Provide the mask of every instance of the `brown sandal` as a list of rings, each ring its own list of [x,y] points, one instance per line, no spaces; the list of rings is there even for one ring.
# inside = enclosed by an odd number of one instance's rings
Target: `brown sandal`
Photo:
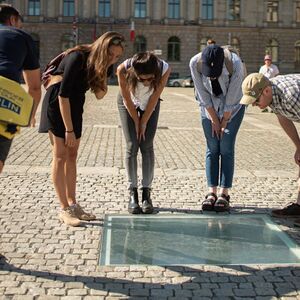
[[[212,211],[214,209],[214,205],[217,199],[217,197],[215,193],[211,192],[209,193],[205,196],[205,199],[202,203],[202,211]]]
[[[214,205],[214,210],[217,212],[222,212],[229,211],[230,207],[229,203],[230,199],[230,198],[229,194],[227,197],[225,194],[220,194],[217,199]]]

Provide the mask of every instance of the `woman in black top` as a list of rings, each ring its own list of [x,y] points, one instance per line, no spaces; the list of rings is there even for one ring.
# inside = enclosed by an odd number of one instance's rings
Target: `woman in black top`
[[[79,146],[82,129],[82,121],[83,107],[85,100],[85,92],[90,88],[98,99],[103,98],[107,91],[107,75],[110,68],[119,59],[123,52],[125,44],[123,36],[116,32],[107,32],[97,39],[94,43],[86,45],[79,45],[71,49],[67,50],[66,55],[62,60],[52,78],[52,84],[47,90],[44,100],[43,110],[48,113],[41,113],[41,120],[40,131],[48,130],[53,149],[52,177],[56,192],[58,196],[62,210],[59,214],[59,219],[66,224],[73,226],[80,226],[80,220],[91,220],[96,219],[94,215],[83,211],[83,210],[76,201],[76,168],[77,154]]]

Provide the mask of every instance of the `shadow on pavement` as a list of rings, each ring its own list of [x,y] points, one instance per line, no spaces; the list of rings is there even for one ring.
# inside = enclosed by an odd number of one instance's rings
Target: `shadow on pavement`
[[[79,282],[84,284],[84,289],[90,289],[91,295],[97,295],[106,296],[111,293],[132,299],[140,297],[156,299],[161,297],[165,299],[169,297],[174,297],[188,299],[206,297],[222,297],[222,299],[235,299],[238,297],[246,297],[250,299],[257,297],[263,297],[263,299],[274,299],[287,296],[296,298],[299,297],[300,283],[300,267],[296,266],[245,266],[241,265],[211,266],[175,266],[157,267],[157,272],[163,276],[155,277],[154,283],[139,277],[137,281],[130,279],[113,278],[102,276],[72,276],[57,272],[28,270],[16,267],[8,263],[5,257],[0,255],[0,271],[14,272],[20,274],[33,276],[37,278],[44,278],[48,281],[68,283],[69,282]],[[114,272],[114,267],[104,267],[105,272]],[[164,279],[172,277],[172,283],[165,283]],[[138,266],[135,265],[134,271],[138,271]],[[104,272],[99,267],[98,272]]]

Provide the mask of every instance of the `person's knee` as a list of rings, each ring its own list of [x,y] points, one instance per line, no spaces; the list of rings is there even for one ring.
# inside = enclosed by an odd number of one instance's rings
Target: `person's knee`
[[[142,143],[140,146],[141,152],[142,154],[147,153],[153,152],[154,150],[153,143]]]
[[[137,155],[138,149],[139,149],[139,145],[137,143],[133,142],[128,142],[127,145],[127,151],[128,155]]]
[[[74,150],[76,149],[72,150],[74,149],[70,149],[68,152],[67,159],[68,161],[73,162],[75,161],[76,162],[78,154],[78,149]]]
[[[54,152],[53,155],[53,159],[55,164],[60,165],[65,163],[67,159],[67,152]]]

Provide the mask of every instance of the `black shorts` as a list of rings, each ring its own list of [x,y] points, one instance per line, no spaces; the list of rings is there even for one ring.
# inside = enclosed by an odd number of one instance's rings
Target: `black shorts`
[[[2,161],[4,163],[8,155],[13,139],[8,139],[0,135],[0,161]]]

